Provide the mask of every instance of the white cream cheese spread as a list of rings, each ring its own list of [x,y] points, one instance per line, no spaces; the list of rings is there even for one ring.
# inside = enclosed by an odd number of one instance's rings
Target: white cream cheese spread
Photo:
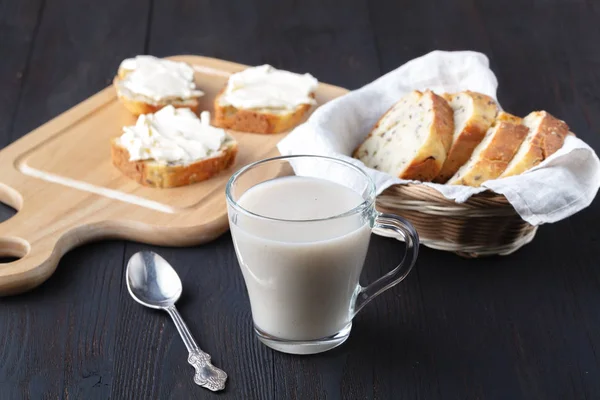
[[[123,87],[136,95],[141,95],[155,101],[159,101],[167,99],[179,99],[183,100],[204,95],[204,93],[196,88],[194,81],[194,71],[192,67],[186,63],[167,60],[145,55],[141,55],[134,58],[125,59],[120,65],[120,69],[130,71],[122,81]]]
[[[316,91],[319,82],[311,75],[307,73],[302,75],[277,69],[269,65],[262,66],[252,67],[231,75],[226,88],[220,99],[221,104],[233,106],[242,109],[270,108],[277,109],[293,109],[304,104],[316,104],[311,95]]]
[[[145,114],[139,116],[135,125],[123,127],[123,133],[119,140],[119,144],[128,150],[130,157],[130,161],[147,160],[153,160],[163,163],[174,162],[184,164],[193,162],[210,156],[218,152],[229,137],[224,130],[210,125],[210,112],[203,111],[200,118],[190,110],[186,108],[175,108],[170,105],[153,114]]]

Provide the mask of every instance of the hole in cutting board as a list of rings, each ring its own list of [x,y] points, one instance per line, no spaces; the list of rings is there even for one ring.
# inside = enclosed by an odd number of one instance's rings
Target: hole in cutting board
[[[0,264],[5,264],[13,262],[18,260],[22,258],[28,254],[30,250],[30,246],[28,242],[22,239],[18,238],[0,238]]]
[[[17,212],[15,209],[1,202],[0,203],[0,223],[7,220],[16,214]]]
[[[0,223],[7,220],[15,215],[22,206],[22,197],[18,192],[11,188],[1,183],[0,184]]]

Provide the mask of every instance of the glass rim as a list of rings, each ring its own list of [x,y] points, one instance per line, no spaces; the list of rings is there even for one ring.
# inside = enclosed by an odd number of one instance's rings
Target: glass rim
[[[233,208],[242,213],[252,217],[266,220],[291,223],[314,222],[326,221],[349,216],[360,213],[371,207],[375,200],[375,194],[376,190],[374,181],[368,174],[359,167],[349,162],[333,157],[318,155],[284,155],[264,159],[253,162],[241,168],[231,176],[226,185],[226,200]],[[263,164],[289,159],[299,159],[302,158],[313,158],[336,163],[350,168],[354,170],[364,177],[367,183],[368,197],[352,209],[345,212],[327,217],[307,219],[288,219],[271,217],[263,215],[250,211],[243,207],[236,201],[232,198],[231,190],[235,181],[246,172]]]

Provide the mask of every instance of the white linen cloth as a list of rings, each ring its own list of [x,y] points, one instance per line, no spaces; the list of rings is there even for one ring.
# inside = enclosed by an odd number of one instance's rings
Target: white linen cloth
[[[481,92],[496,99],[497,79],[489,67],[488,58],[483,54],[470,51],[434,51],[419,58],[412,60],[361,88],[350,92],[319,107],[304,124],[298,126],[285,138],[277,144],[281,155],[312,154],[325,155],[345,160],[359,166],[372,177],[376,184],[377,195],[391,185],[412,182],[367,167],[358,160],[351,158],[351,153],[364,139],[378,119],[401,97],[410,91],[430,89],[438,94],[466,90]],[[600,162],[594,150],[577,137],[568,136],[562,148],[538,166],[518,176],[487,181],[479,188],[455,185],[444,185],[426,182],[422,183],[439,191],[442,195],[459,203],[466,201],[470,196],[488,189],[504,195],[523,219],[533,225],[559,221],[587,207],[593,200],[600,186]],[[327,177],[327,171],[317,169],[316,176]]]

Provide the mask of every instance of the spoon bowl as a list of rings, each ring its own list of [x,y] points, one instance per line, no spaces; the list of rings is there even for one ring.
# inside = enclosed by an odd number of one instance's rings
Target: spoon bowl
[[[182,292],[182,283],[176,272],[166,260],[156,253],[146,251],[134,254],[130,259],[127,265],[126,280],[128,290],[133,298],[142,305],[152,308],[159,309],[165,309],[175,304],[180,297]]]

